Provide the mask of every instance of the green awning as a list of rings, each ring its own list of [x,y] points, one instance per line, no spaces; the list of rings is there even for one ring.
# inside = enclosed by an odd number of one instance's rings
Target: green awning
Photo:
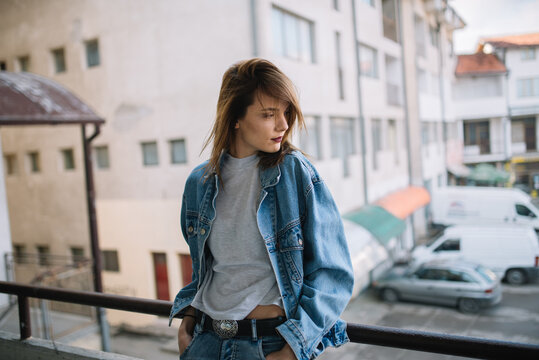
[[[376,239],[383,245],[387,245],[390,239],[400,234],[404,231],[406,226],[404,221],[396,217],[380,206],[372,205],[367,205],[356,211],[344,215],[343,217],[362,226],[375,236]]]
[[[496,167],[490,164],[482,163],[484,164],[479,164],[472,169],[467,179],[477,182],[482,183],[492,183],[490,184],[504,183],[508,182],[510,178],[510,174],[506,171],[497,169]]]

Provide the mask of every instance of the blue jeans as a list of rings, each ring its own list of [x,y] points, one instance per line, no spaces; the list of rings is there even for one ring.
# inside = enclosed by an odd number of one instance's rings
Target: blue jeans
[[[195,327],[192,341],[180,356],[180,360],[251,360],[264,359],[269,354],[277,351],[283,348],[285,342],[280,336],[266,336],[258,338],[254,338],[249,336],[241,336],[228,339],[221,339],[218,335],[213,332],[202,330],[198,323]]]

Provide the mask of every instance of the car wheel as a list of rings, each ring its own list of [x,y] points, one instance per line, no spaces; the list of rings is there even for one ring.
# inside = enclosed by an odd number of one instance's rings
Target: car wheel
[[[398,292],[397,294],[396,290],[389,288],[384,288],[381,293],[381,295],[382,299],[386,302],[391,302],[389,303],[397,302],[399,299]]]
[[[459,300],[458,304],[458,308],[461,312],[466,313],[475,313],[479,312],[480,308],[480,304],[478,300],[467,298],[463,298]]]
[[[511,269],[509,270],[508,270],[505,277],[507,282],[510,284],[515,285],[521,285],[527,282],[526,276],[522,270],[518,269]]]

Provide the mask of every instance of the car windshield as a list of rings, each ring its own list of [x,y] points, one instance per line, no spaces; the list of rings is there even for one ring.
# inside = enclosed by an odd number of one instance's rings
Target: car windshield
[[[495,282],[496,280],[496,276],[490,269],[483,267],[485,266],[478,265],[475,269],[481,276],[481,277],[489,283]]]
[[[444,233],[442,230],[441,232],[437,234],[433,237],[428,240],[427,241],[425,245],[427,247],[429,247],[441,237]]]

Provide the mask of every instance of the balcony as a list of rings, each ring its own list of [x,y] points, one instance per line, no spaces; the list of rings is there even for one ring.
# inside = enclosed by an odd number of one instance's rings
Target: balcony
[[[0,292],[17,296],[19,309],[20,338],[4,332],[0,332],[0,354],[4,360],[15,360],[40,358],[55,359],[110,359],[127,360],[135,358],[120,355],[94,351],[89,351],[31,338],[32,331],[30,317],[29,297],[35,298],[60,301],[72,303],[163,316],[167,316],[173,302],[98,293],[92,292],[68,290],[58,288],[33,286],[10,282],[0,281]],[[475,358],[504,359],[510,358],[521,359],[539,359],[539,345],[527,344],[451,335],[420,331],[349,323],[347,330],[351,342],[375,345],[442,354]]]

